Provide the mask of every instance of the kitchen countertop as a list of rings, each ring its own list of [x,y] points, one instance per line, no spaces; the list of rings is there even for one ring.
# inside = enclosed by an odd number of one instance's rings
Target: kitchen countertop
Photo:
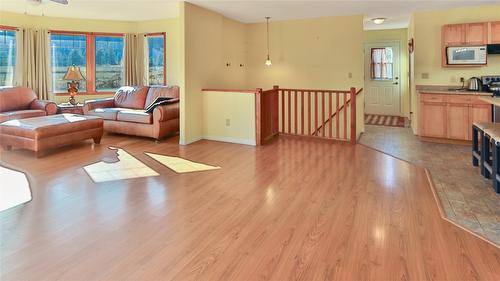
[[[492,92],[483,92],[469,91],[465,89],[460,89],[459,90],[457,86],[439,86],[421,85],[417,85],[416,90],[421,94],[440,94],[461,95],[471,95],[488,96],[492,96]],[[449,90],[451,89],[458,89],[456,90]]]
[[[479,92],[462,90],[458,91],[446,90],[419,90],[417,91],[421,94],[440,94],[459,95],[471,95],[488,96],[492,97],[492,93],[488,92]]]
[[[484,96],[485,97],[480,97],[479,99],[486,102],[496,106],[500,106],[500,97],[490,97],[492,96],[488,97]]]

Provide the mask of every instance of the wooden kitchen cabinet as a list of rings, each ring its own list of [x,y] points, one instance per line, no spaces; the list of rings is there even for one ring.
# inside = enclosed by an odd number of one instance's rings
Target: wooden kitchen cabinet
[[[500,21],[496,21],[498,22],[490,22],[489,24],[489,28],[490,38],[489,43],[494,44],[500,44]]]
[[[442,29],[442,44],[446,46],[457,46],[464,45],[466,42],[466,25],[464,24],[447,24],[449,25],[444,25]]]
[[[446,129],[446,114],[447,112],[446,103],[440,102],[428,102],[422,101],[422,106],[420,111],[421,117],[421,135],[423,136],[441,138],[447,138]]]
[[[489,30],[487,21],[482,23],[474,23],[454,24],[444,25],[442,31],[442,44],[445,46],[460,46],[467,45],[471,46],[476,45],[483,45],[488,43],[488,34]]]
[[[420,116],[419,135],[424,137],[443,138],[458,140],[472,140],[471,130],[473,122],[491,122],[492,114],[491,104],[479,100],[479,96],[469,95],[444,95],[429,93],[424,94],[420,94],[420,103],[419,114]]]
[[[449,103],[447,106],[447,111],[446,115],[447,119],[446,134],[447,139],[460,139],[467,140],[469,137],[469,106],[466,104]]]
[[[484,103],[485,104],[479,103],[475,103],[477,104],[472,104],[469,108],[469,123],[468,127],[469,131],[468,140],[472,140],[472,135],[471,128],[473,123],[476,122],[492,122],[492,107],[490,104]]]
[[[465,32],[466,44],[469,45],[483,45],[487,44],[488,40],[488,24],[489,23],[486,22],[482,23],[469,23],[465,25]]]

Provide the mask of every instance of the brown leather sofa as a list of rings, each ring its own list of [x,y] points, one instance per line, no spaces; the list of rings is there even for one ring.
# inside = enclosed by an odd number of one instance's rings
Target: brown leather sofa
[[[84,115],[89,115],[98,116],[104,119],[104,130],[110,132],[155,138],[160,139],[170,134],[176,134],[179,130],[179,86],[126,86],[120,88],[112,98],[88,101],[85,102],[83,109]],[[145,110],[156,98],[159,97],[173,97],[172,103],[164,105],[157,106],[152,113],[146,113]]]
[[[38,100],[36,93],[32,89],[25,87],[0,87],[0,123],[10,120],[51,115],[57,114],[57,106],[54,102],[50,101]]]

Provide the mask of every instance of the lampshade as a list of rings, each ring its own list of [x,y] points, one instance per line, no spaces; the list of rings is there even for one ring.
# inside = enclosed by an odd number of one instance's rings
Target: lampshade
[[[63,80],[76,81],[85,80],[85,79],[82,74],[79,67],[77,66],[69,66],[65,75],[63,78]]]

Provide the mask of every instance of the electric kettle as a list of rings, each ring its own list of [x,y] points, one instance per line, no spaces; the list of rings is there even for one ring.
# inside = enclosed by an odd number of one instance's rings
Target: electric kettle
[[[469,79],[468,86],[468,90],[471,91],[478,91],[482,90],[482,84],[481,79],[480,79],[476,77],[473,77]]]

